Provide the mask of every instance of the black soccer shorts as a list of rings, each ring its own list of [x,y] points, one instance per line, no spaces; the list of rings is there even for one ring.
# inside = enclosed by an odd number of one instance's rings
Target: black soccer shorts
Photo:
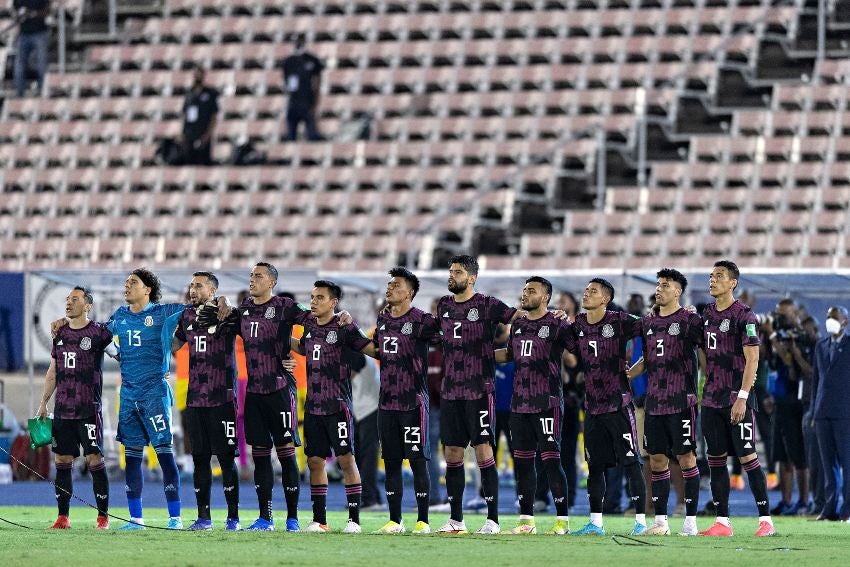
[[[318,457],[327,458],[333,456],[342,456],[354,452],[354,423],[352,413],[347,408],[343,411],[329,415],[321,415],[306,413],[304,421],[305,453],[306,457]]]
[[[709,456],[719,457],[725,454],[740,457],[747,456],[756,452],[754,435],[755,431],[755,414],[752,408],[748,408],[743,420],[737,424],[731,425],[731,405],[724,408],[716,408],[703,406],[701,412],[702,431],[706,441],[706,449]]]
[[[406,411],[386,410],[378,409],[378,426],[382,457],[386,460],[430,460],[429,424],[429,413],[427,405],[423,404],[416,408]]]
[[[673,414],[657,415],[646,414],[644,425],[644,446],[647,453],[651,455],[665,455],[669,457],[691,453],[696,454],[696,442],[697,410],[696,405]]]
[[[465,447],[470,444],[474,446],[485,444],[494,444],[494,436],[495,414],[493,394],[488,394],[476,400],[442,400],[440,410],[440,427],[441,441],[445,447]]]
[[[513,450],[522,451],[555,452],[560,453],[562,412],[560,408],[553,408],[541,413],[523,413],[511,412],[510,419],[510,426]]]
[[[190,446],[190,454],[195,455],[238,455],[238,441],[236,429],[236,414],[235,403],[231,402],[215,407],[187,407],[184,411],[185,415],[186,433]]]
[[[589,465],[608,467],[619,464],[630,465],[636,462],[640,462],[636,423],[633,409],[630,405],[617,411],[595,415],[587,415],[585,421],[585,458]]]
[[[53,434],[52,451],[58,455],[78,457],[82,446],[82,455],[103,454],[102,439],[102,424],[101,415],[97,414],[86,418],[76,419],[67,419],[55,418],[53,422]]]
[[[244,422],[246,441],[249,445],[262,447],[283,446],[293,442],[296,447],[301,445],[298,429],[298,410],[296,394],[288,388],[284,388],[278,391],[268,394],[247,393],[245,400]]]

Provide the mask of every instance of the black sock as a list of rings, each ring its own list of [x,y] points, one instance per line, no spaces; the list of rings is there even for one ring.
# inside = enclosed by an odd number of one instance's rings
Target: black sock
[[[228,519],[239,519],[239,478],[237,466],[233,455],[217,455],[222,472],[222,480],[223,490],[227,505],[228,510],[227,515]]]
[[[684,499],[686,507],[686,516],[696,516],[698,512],[699,506],[700,478],[699,470],[696,466],[689,469],[683,469],[682,473],[684,480]]]
[[[636,462],[631,465],[624,467],[628,480],[629,490],[636,514],[645,514],[646,490],[645,481],[641,464]]]
[[[498,524],[498,493],[499,483],[495,460],[492,456],[491,458],[478,462],[481,478],[481,486],[485,501],[488,509],[487,518],[488,519]]]
[[[277,453],[282,469],[282,482],[287,508],[287,519],[297,519],[298,515],[298,504],[300,493],[300,473],[295,455],[295,450],[293,447],[277,448]]]
[[[345,485],[346,494],[349,513],[349,520],[359,524],[360,522],[359,512],[362,494],[362,483],[357,483],[355,484]]]
[[[413,475],[413,481],[418,513],[417,520],[425,523],[429,523],[430,477],[426,460],[422,459],[416,459],[410,462]]]
[[[193,479],[198,512],[198,519],[210,519],[210,503],[212,478],[212,474],[210,461],[211,455],[193,455],[194,468]]]
[[[260,518],[270,521],[273,521],[272,506],[273,476],[273,471],[271,463],[271,449],[267,447],[252,447],[252,455],[255,467],[254,476],[255,486],[257,494],[260,514]]]
[[[55,495],[57,500],[58,510],[58,514],[62,516],[68,516],[72,490],[72,469],[73,463],[56,463],[56,480]]]
[[[398,459],[385,460],[385,487],[388,506],[389,510],[390,520],[399,523],[402,521],[402,514],[401,510],[402,506],[403,484],[402,471],[402,461]]]
[[[525,451],[515,450],[513,455],[514,459],[514,467],[516,482],[516,490],[520,508],[520,514],[525,515],[533,515],[534,496],[536,489],[535,456],[534,455],[535,451]]]
[[[603,467],[589,466],[589,470],[587,480],[587,487],[590,509],[590,513],[602,513],[604,497],[606,491],[605,468]]]
[[[668,503],[670,491],[670,480],[671,476],[669,468],[662,471],[652,471],[651,475],[652,489],[652,497],[655,514],[657,516],[668,516]]]
[[[99,464],[93,465],[89,468],[91,475],[93,488],[99,516],[107,516],[109,505],[109,485],[108,478],[106,474],[106,465],[102,460]]]
[[[328,486],[327,484],[317,485],[311,485],[311,497],[313,512],[313,521],[322,524],[327,524],[326,513],[326,505]]]
[[[566,475],[561,462],[559,454],[555,453],[551,456],[547,455],[543,460],[544,467],[546,468],[547,476],[555,507],[557,516],[569,516],[569,504],[567,494],[567,482]]]
[[[729,517],[729,509],[728,505],[730,489],[730,479],[727,464],[727,457],[713,457],[709,456],[710,478],[711,491],[716,510],[716,517]]]
[[[766,478],[761,468],[759,458],[753,460],[743,464],[743,468],[747,473],[751,491],[756,502],[759,516],[770,516],[769,507],[768,492],[766,484]],[[845,479],[845,482],[850,482],[850,479]]]
[[[447,497],[451,508],[450,519],[457,521],[463,521],[463,495],[465,484],[465,473],[463,461],[449,462],[447,459],[445,475]]]

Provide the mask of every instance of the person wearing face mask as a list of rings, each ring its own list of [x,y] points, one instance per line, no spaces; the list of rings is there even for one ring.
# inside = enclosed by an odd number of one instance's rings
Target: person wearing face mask
[[[812,385],[812,415],[819,444],[821,461],[824,478],[825,504],[817,520],[846,521],[850,518],[850,435],[850,390],[847,386],[850,381],[850,342],[845,332],[848,319],[848,310],[842,306],[833,306],[828,311],[825,325],[828,336],[818,342],[815,348]],[[842,495],[838,494],[838,487],[843,484]],[[841,478],[836,467],[841,469]],[[843,476],[844,482],[839,481]]]
[[[185,97],[183,107],[183,128],[181,140],[182,155],[183,161],[186,165],[212,165],[211,147],[217,121],[218,103],[218,90],[205,85],[205,72],[203,68],[195,67],[193,74],[193,82]]]

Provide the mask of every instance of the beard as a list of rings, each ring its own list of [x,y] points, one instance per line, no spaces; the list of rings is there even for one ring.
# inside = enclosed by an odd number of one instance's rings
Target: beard
[[[455,280],[454,284],[449,283],[448,290],[454,294],[458,294],[464,292],[468,289],[468,279],[462,283]]]

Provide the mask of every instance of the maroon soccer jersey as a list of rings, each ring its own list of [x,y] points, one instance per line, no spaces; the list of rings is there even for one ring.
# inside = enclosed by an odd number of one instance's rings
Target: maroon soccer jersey
[[[331,415],[351,408],[351,375],[349,363],[346,354],[346,349],[359,352],[371,341],[355,322],[345,325],[340,324],[337,315],[328,324],[320,325],[312,317],[304,326],[304,333],[300,341],[307,363],[307,394],[305,410],[313,415]]]
[[[217,335],[209,329],[198,326],[195,308],[188,308],[183,311],[178,320],[175,335],[180,341],[188,343],[189,353],[189,379],[187,395],[187,407],[215,407],[234,401],[234,389],[237,377],[235,362],[235,340],[233,335]]]
[[[703,331],[703,321],[698,315],[682,308],[667,316],[644,317],[641,321],[643,344],[643,353],[648,379],[648,385],[646,399],[646,411],[652,415],[665,415],[678,413],[697,404],[698,373],[697,350],[702,341]]]
[[[722,311],[718,311],[715,304],[709,305],[703,312],[704,349],[706,360],[706,380],[703,393],[703,405],[716,408],[725,408],[733,404],[742,385],[745,362],[743,351],[744,346],[760,346],[757,318],[749,307],[736,299],[731,306]]]
[[[283,368],[282,359],[288,356],[291,347],[290,342],[293,323],[303,325],[311,318],[309,309],[288,298],[274,296],[264,304],[255,304],[253,298],[249,297],[237,308],[240,321],[239,330],[244,342],[248,378],[247,391],[256,394],[268,394],[289,387],[294,391],[296,386],[293,374]]]
[[[54,416],[61,419],[80,419],[96,415],[101,410],[102,378],[102,363],[104,351],[110,344],[113,337],[106,325],[92,321],[80,329],[72,329],[69,324],[61,327],[54,338],[51,355],[55,363],[56,381]]]
[[[640,334],[640,320],[628,313],[616,311],[607,311],[601,321],[595,324],[589,324],[586,313],[579,314],[571,327],[574,344],[567,348],[578,355],[580,367],[585,376],[586,396],[586,405],[588,413],[595,415],[617,411],[631,402],[632,394],[630,386],[625,370],[628,360],[626,349],[628,341]]]
[[[517,311],[494,297],[476,293],[466,301],[458,304],[450,294],[439,299],[437,317],[440,322],[442,335],[444,356],[444,376],[440,398],[450,400],[475,400],[495,391],[494,335],[497,323],[508,324]]]
[[[561,362],[565,348],[574,344],[569,321],[556,319],[552,313],[548,313],[536,320],[517,318],[512,325],[508,349],[515,366],[511,411],[518,413],[541,413],[553,408],[561,408],[563,401],[563,391],[561,375]]]
[[[429,345],[439,340],[440,330],[439,322],[434,316],[414,307],[404,314],[396,318],[387,313],[378,316],[373,343],[380,356],[380,388],[379,403],[381,409],[403,411],[415,409],[420,405],[420,399],[427,404],[428,398],[427,374],[428,370],[428,351]]]

